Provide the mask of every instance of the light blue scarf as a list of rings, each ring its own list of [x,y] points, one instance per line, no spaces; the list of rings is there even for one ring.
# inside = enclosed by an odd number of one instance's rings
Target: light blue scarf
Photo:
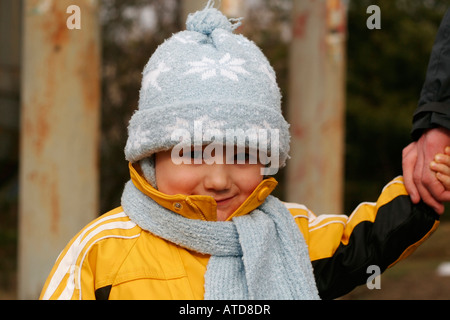
[[[318,294],[306,243],[292,216],[281,202],[273,196],[269,196],[261,206],[248,215],[234,218],[232,222],[212,222],[188,219],[162,207],[137,189],[131,181],[126,184],[122,199],[122,206],[126,214],[143,229],[182,247],[202,253],[211,255],[205,276],[205,300],[237,300],[254,299],[259,300],[320,299]]]

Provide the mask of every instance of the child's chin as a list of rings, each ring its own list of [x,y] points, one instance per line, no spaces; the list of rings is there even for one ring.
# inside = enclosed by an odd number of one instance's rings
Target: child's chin
[[[218,210],[217,213],[217,221],[226,221],[230,216],[232,213],[233,212]]]

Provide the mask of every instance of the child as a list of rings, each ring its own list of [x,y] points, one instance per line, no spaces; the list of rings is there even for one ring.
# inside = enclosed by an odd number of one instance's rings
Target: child
[[[450,190],[450,147],[446,147],[444,153],[442,154],[437,154],[434,160],[430,165],[431,170],[432,170],[437,173],[436,174],[437,179],[443,184],[446,190]]]
[[[259,49],[243,36],[232,34],[240,22],[234,24],[213,7],[210,0],[205,9],[189,16],[186,31],[175,34],[157,49],[144,70],[138,111],[131,118],[125,152],[129,165],[131,180],[126,184],[122,199],[122,206],[95,220],[76,235],[59,256],[41,294],[42,299],[327,299],[339,297],[368,280],[368,266],[377,265],[382,271],[403,259],[432,234],[439,224],[438,214],[422,203],[416,205],[411,202],[400,177],[395,179],[384,188],[376,203],[363,203],[350,215],[315,215],[303,205],[282,202],[270,194],[278,183],[270,176],[288,160],[289,144],[288,125],[281,113],[281,97],[273,69]]]

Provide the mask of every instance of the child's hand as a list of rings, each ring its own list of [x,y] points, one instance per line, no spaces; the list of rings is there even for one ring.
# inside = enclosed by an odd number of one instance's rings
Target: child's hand
[[[430,164],[431,170],[432,170],[436,172],[436,176],[438,180],[442,183],[446,190],[450,190],[450,147],[446,147],[445,149],[445,153],[443,154],[437,154],[435,157],[434,161]]]

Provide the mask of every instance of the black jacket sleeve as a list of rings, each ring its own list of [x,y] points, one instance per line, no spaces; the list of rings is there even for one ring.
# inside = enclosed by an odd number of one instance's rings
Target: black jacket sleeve
[[[409,254],[432,234],[439,223],[439,216],[430,208],[423,203],[413,204],[407,194],[397,197],[383,206],[379,209],[374,220],[364,220],[355,226],[347,243],[341,243],[332,256],[312,261],[313,268],[320,297],[324,299],[334,299],[348,293],[356,287],[365,284],[370,276],[367,270],[369,266],[377,266],[382,272]]]
[[[442,127],[450,129],[450,10],[448,10],[445,15],[440,25],[432,51],[424,83],[418,105],[413,117],[412,137],[415,141],[421,136],[423,131],[429,129],[437,127]]]

